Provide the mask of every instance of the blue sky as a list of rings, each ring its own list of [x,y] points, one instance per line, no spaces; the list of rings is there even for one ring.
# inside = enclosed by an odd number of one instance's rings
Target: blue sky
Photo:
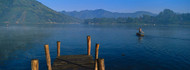
[[[176,12],[181,13],[185,13],[190,12],[190,0],[36,0],[42,3],[50,8],[51,8],[57,11],[63,11],[61,10],[69,11],[73,11],[90,10],[99,9],[103,9],[114,12],[128,12],[143,11],[147,11],[155,13],[158,13],[164,9],[170,9],[175,11]]]

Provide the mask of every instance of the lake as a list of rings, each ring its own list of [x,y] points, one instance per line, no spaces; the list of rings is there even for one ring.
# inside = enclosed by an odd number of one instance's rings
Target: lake
[[[190,25],[169,26],[165,25],[160,26],[130,25],[100,25],[66,24],[50,24],[46,25],[9,25],[8,27],[4,26],[0,26],[0,70],[30,70],[31,59],[39,59],[39,63],[40,70],[47,70],[44,48],[44,44],[49,44],[50,48],[51,62],[55,59],[57,54],[56,47],[56,42],[61,40],[61,55],[69,55],[86,54],[87,48],[86,36],[90,34],[92,41],[92,52],[93,58],[95,53],[95,44],[98,43],[100,44],[99,54],[99,58],[104,58],[105,60],[106,70],[190,70]],[[139,27],[141,27],[145,33],[145,37],[140,37],[136,36],[136,31],[137,33]]]

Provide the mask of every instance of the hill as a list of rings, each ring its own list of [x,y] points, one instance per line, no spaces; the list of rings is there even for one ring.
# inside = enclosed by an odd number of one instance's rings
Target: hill
[[[0,0],[0,23],[15,24],[29,24],[27,23],[34,24],[51,23],[75,23],[80,21],[81,20],[62,14],[57,12],[45,6],[39,2],[35,0]]]
[[[60,13],[66,14],[70,16],[72,16],[78,18],[85,19],[100,18],[111,18],[126,17],[139,17],[143,15],[148,15],[153,16],[157,15],[149,12],[143,11],[138,11],[134,13],[124,13],[112,12],[101,9],[97,9],[95,10],[84,10],[79,12],[75,11],[69,12],[63,11]]]
[[[131,23],[135,23],[142,24],[140,23],[149,24],[190,24],[190,13],[183,13],[179,14],[178,12],[178,14],[173,11],[169,9],[165,9],[165,10],[161,12],[156,16],[144,15],[140,17],[133,18],[129,17],[125,18],[99,18],[87,19],[83,22],[89,24],[93,23],[94,25],[94,23],[101,24],[105,24],[120,23],[124,24]]]

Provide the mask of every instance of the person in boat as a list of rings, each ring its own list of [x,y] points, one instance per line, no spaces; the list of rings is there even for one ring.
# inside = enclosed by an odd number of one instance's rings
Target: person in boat
[[[144,33],[140,27],[139,29],[139,33]]]

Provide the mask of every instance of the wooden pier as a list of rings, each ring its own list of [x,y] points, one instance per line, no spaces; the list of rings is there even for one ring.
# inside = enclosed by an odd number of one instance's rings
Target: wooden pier
[[[84,55],[68,55],[64,56],[61,56],[56,58],[53,64],[53,68],[51,69],[56,70],[93,70],[94,68],[94,61],[92,56]]]
[[[94,60],[93,57],[91,55],[91,37],[89,36],[87,36],[87,54],[85,55],[60,55],[60,51],[61,43],[59,40],[57,43],[57,56],[53,63],[52,67],[51,65],[51,61],[49,49],[49,46],[47,45],[44,46],[45,50],[46,59],[47,63],[47,66],[48,70],[105,70],[104,59],[99,59],[98,56],[99,50],[98,52],[99,48],[99,44],[96,44],[95,52],[95,56]],[[38,70],[39,68],[39,61],[37,59],[33,59],[31,62],[31,69],[34,70]]]

